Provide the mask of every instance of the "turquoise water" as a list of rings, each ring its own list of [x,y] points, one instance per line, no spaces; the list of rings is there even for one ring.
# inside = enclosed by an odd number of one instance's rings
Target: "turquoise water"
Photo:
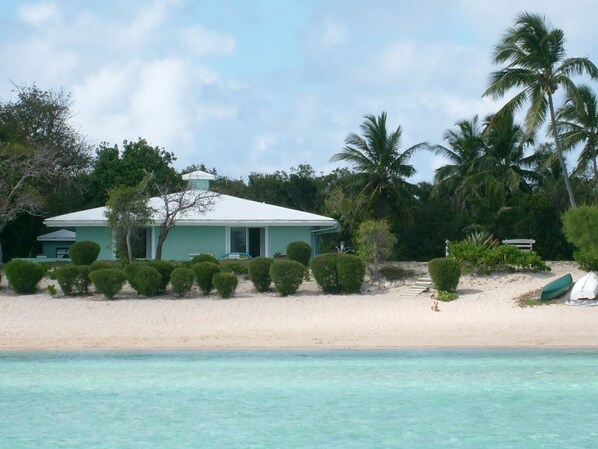
[[[598,448],[598,352],[592,351],[423,351],[317,351],[177,352],[0,353],[0,449],[27,448],[117,448],[121,449],[232,448],[469,448],[473,449],[544,448]]]

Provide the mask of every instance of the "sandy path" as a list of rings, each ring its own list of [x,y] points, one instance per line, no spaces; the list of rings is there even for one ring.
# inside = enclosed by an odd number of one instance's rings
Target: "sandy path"
[[[303,285],[296,296],[281,298],[274,293],[260,294],[253,292],[249,281],[244,281],[237,296],[229,300],[220,300],[214,295],[181,300],[167,299],[127,299],[122,294],[119,300],[107,301],[96,295],[84,298],[51,297],[44,293],[19,297],[4,288],[0,291],[0,349],[157,348],[328,348],[471,347],[539,346],[562,347],[598,347],[598,307],[575,307],[558,304],[520,309],[513,300],[515,296],[545,284],[563,273],[571,272],[575,280],[584,275],[571,263],[552,263],[553,271],[549,274],[533,274],[521,273],[487,277],[463,276],[459,288],[460,298],[450,303],[440,303],[440,313],[431,311],[432,300],[427,292],[410,299],[404,297],[408,284],[370,291],[361,295],[336,296],[319,294],[313,282]]]

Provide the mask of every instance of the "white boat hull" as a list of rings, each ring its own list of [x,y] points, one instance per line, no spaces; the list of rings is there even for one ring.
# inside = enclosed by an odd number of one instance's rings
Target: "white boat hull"
[[[598,275],[593,272],[589,272],[589,273],[577,281],[574,286],[571,292],[571,300],[588,300],[596,299],[598,295]]]

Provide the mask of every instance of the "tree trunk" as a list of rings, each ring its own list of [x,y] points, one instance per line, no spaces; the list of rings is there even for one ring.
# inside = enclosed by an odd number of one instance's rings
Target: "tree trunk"
[[[572,208],[576,208],[577,206],[575,199],[573,190],[570,181],[565,161],[560,143],[556,126],[556,120],[552,97],[552,96],[549,92],[548,95],[549,106],[551,117],[551,126],[555,143],[555,148],[557,152],[558,157],[562,167],[562,172],[570,202]]]
[[[131,227],[127,227],[126,237],[127,255],[129,263],[133,262],[133,254],[131,241],[131,237],[132,231]]]
[[[167,236],[167,234],[162,234],[162,232],[159,236],[156,248],[155,260],[161,260],[162,254],[162,248]]]

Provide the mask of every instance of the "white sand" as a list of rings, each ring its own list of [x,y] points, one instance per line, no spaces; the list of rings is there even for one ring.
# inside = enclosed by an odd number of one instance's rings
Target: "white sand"
[[[97,295],[85,297],[52,297],[45,293],[17,296],[4,286],[0,292],[0,349],[137,349],[296,348],[392,348],[415,347],[598,347],[598,307],[577,307],[557,304],[520,308],[512,298],[539,287],[569,271],[576,281],[584,274],[571,263],[551,263],[552,273],[520,273],[479,277],[463,276],[458,289],[459,299],[449,303],[439,303],[440,312],[432,312],[429,292],[411,298],[405,297],[409,284],[416,282],[414,277],[403,285],[375,288],[361,295],[334,296],[319,293],[314,282],[304,284],[296,295],[282,299],[274,293],[257,294],[249,281],[242,281],[236,297],[222,301],[214,294],[204,297],[195,292],[193,297],[182,299],[138,299],[128,291],[118,295],[116,300],[108,301]],[[422,272],[426,265],[411,264]]]

